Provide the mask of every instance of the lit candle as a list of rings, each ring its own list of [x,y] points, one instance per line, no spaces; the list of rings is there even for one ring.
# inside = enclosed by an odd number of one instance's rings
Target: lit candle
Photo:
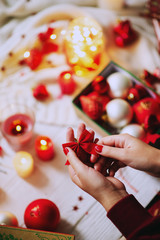
[[[20,151],[16,153],[13,159],[13,164],[15,169],[19,176],[23,178],[28,178],[26,177],[30,176],[33,171],[34,167],[34,162],[32,156],[28,152],[22,151]]]
[[[35,148],[37,155],[40,159],[44,161],[47,161],[51,160],[54,156],[54,150],[52,141],[49,137],[43,136],[38,136],[35,141]]]
[[[73,68],[74,72],[75,70],[76,75],[82,76],[86,74],[86,69],[89,70],[93,70],[97,69],[100,63],[101,55],[103,51],[104,47],[104,41],[103,32],[101,27],[94,19],[86,17],[78,17],[71,21],[65,36],[65,50],[68,62]]]
[[[12,106],[7,106],[2,113],[2,117],[3,119],[1,128],[2,130],[2,134],[16,151],[19,150],[27,144],[30,140],[32,136],[32,132],[34,124],[34,115],[31,111],[30,109],[29,109],[25,106],[20,106],[10,105]]]
[[[58,79],[58,82],[60,87],[63,94],[72,94],[74,91],[76,87],[76,84],[74,80],[73,75],[71,71],[65,71],[61,73]]]

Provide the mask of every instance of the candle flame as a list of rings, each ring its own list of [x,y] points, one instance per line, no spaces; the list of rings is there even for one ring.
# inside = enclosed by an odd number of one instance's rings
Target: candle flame
[[[51,36],[50,34],[50,39],[54,40],[55,38],[56,40],[57,36],[56,34],[52,34]]]
[[[22,130],[22,127],[19,125],[16,126],[16,131],[19,132]]]
[[[71,78],[71,74],[70,73],[66,73],[64,76],[65,81],[66,80],[69,80]]]
[[[27,159],[24,157],[21,158],[21,163],[24,164],[28,163],[27,162]]]
[[[47,146],[47,141],[45,140],[41,140],[40,142],[42,146]]]

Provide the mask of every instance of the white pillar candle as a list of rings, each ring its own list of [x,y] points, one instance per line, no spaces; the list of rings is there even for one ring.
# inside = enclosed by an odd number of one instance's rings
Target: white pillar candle
[[[17,173],[20,177],[25,178],[29,176],[30,176],[33,171],[34,167],[34,162],[32,156],[27,152],[24,151],[20,151],[16,153],[13,159],[13,163],[14,167],[17,172]]]

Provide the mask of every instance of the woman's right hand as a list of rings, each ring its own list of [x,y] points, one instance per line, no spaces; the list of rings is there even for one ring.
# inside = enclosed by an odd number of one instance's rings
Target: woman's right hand
[[[97,144],[101,146],[96,147],[97,152],[102,158],[97,159],[97,157],[92,155],[91,160],[94,164],[94,168],[101,172],[104,167],[105,164],[112,159],[113,163],[110,168],[109,170],[110,174],[108,175],[113,176],[114,176],[115,172],[120,168],[125,166],[129,166],[135,169],[139,170],[144,171],[156,177],[160,177],[160,150],[155,148],[132,136],[127,134],[121,134],[117,135],[113,135],[107,136],[98,141]]]

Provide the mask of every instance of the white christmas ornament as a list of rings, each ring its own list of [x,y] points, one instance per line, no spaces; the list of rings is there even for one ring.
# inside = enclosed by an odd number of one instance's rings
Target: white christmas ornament
[[[120,131],[120,135],[121,134],[127,133],[137,138],[141,139],[145,136],[145,132],[142,126],[138,124],[130,124],[126,126]]]
[[[130,105],[126,100],[120,99],[114,99],[109,102],[106,107],[106,110],[108,121],[112,126],[117,128],[121,128],[128,124],[132,119],[133,113],[132,109]]]
[[[108,78],[106,79],[109,85],[109,93],[110,97],[115,98],[126,98],[128,95],[129,90],[132,86],[132,82],[131,79],[130,79],[125,75],[120,72],[116,72],[108,76]]]
[[[18,221],[15,215],[10,212],[6,211],[0,211],[0,225],[16,226],[18,226]]]

